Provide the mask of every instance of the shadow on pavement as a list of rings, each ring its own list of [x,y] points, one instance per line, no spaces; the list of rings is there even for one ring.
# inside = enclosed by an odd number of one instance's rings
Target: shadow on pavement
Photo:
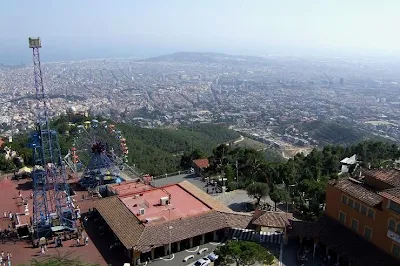
[[[109,235],[107,231],[105,231],[104,236],[100,234],[98,229],[92,219],[89,219],[84,225],[85,230],[90,239],[92,243],[89,242],[89,244],[94,244],[97,249],[103,257],[105,261],[106,261],[108,265],[122,265],[126,262],[129,262],[129,259],[126,257],[122,248],[110,250],[111,242],[113,237]],[[81,217],[87,216],[86,214]]]

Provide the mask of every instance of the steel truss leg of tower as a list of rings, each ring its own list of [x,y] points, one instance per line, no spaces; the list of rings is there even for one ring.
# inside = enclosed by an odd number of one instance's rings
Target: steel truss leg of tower
[[[61,155],[60,148],[56,131],[50,130],[48,119],[48,110],[44,90],[42,72],[40,62],[39,48],[41,48],[40,39],[30,39],[30,46],[33,50],[34,75],[37,103],[37,127],[36,131],[33,135],[31,144],[34,149],[34,160],[37,167],[33,174],[34,192],[33,221],[35,228],[37,238],[46,235],[51,232],[51,227],[54,226],[53,222],[58,219],[57,225],[63,226],[65,229],[74,230],[76,227],[75,222],[74,207],[71,201],[69,193],[69,187],[66,181],[66,174]]]

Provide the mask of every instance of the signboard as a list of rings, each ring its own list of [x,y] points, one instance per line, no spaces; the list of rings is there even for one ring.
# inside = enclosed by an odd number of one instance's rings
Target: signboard
[[[390,230],[388,230],[387,235],[389,238],[397,242],[398,243],[400,243],[400,235],[396,234],[396,233]]]

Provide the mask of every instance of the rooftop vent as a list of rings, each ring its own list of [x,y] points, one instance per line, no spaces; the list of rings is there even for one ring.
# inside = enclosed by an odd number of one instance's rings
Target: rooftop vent
[[[140,208],[139,210],[139,214],[142,215],[146,214],[145,213],[145,209],[144,208]]]

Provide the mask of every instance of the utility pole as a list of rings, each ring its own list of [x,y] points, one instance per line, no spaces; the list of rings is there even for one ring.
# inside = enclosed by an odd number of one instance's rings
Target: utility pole
[[[236,182],[238,182],[238,160],[236,160]]]
[[[194,143],[193,128],[193,118],[191,113],[191,152],[193,155],[194,147]]]

